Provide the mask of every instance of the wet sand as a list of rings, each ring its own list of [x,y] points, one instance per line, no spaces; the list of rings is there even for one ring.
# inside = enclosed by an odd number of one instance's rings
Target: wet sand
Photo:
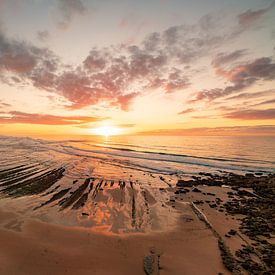
[[[90,175],[78,178],[68,174],[64,167],[50,168],[28,163],[0,170],[0,274],[220,274],[253,274],[253,270],[270,272],[273,263],[270,258],[270,246],[274,241],[274,226],[268,221],[271,209],[265,206],[274,198],[268,187],[274,188],[274,176],[254,175],[240,176],[222,172],[218,175],[202,174],[196,177],[154,174],[98,162]],[[261,221],[256,221],[257,226],[266,226],[261,230],[253,229],[248,221],[254,217],[250,212],[256,209],[265,213]],[[262,184],[267,189],[264,194],[258,187]],[[244,208],[251,203],[255,205],[254,209]]]
[[[54,225],[35,221],[27,221],[19,233],[11,229],[1,228],[1,254],[0,258],[1,274],[117,274],[144,274],[144,270],[155,270],[150,274],[217,274],[224,270],[215,237],[197,220],[188,223],[181,221],[181,229],[151,234],[142,234],[120,235],[101,233],[96,233],[87,229]],[[190,217],[197,218],[190,212]]]

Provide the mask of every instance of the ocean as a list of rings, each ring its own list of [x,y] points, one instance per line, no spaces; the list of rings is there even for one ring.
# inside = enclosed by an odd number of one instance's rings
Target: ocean
[[[0,139],[1,170],[10,169],[34,161],[44,165],[61,165],[79,177],[86,177],[93,169],[93,160],[109,163],[110,165],[135,169],[150,173],[173,174],[182,174],[193,175],[201,172],[218,173],[222,171],[231,172],[241,174],[250,172],[275,173],[275,137],[215,136],[122,136],[101,137],[91,136],[68,138],[41,139],[25,137],[17,137],[1,136]]]

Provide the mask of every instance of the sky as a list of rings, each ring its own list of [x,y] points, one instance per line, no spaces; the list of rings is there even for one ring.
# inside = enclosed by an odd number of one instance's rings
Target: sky
[[[275,1],[269,0],[79,0],[0,0],[0,134],[11,135],[84,135],[95,133],[95,129],[110,126],[118,128],[121,134],[190,135],[275,135]]]

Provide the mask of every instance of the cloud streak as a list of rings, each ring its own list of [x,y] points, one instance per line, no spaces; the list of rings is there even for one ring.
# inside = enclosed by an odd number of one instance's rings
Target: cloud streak
[[[263,17],[264,15],[275,7],[275,1],[271,1],[273,2],[267,8],[256,10],[254,11],[250,9],[238,15],[238,21],[240,25],[246,26],[251,24],[257,21]]]
[[[188,114],[189,113],[194,112],[194,109],[193,108],[190,108],[183,110],[177,113],[180,115]]]
[[[85,116],[60,116],[41,114],[27,113],[14,111],[10,111],[12,112],[5,113],[0,116],[0,124],[13,124],[17,123],[24,124],[30,124],[53,125],[80,125],[85,123],[89,123],[99,121],[106,119],[106,118],[95,117]]]
[[[255,106],[266,105],[275,104],[275,99],[273,99],[269,100],[263,101],[254,105]]]
[[[217,127],[211,128],[205,127],[199,128],[177,129],[162,129],[150,131],[143,132],[137,133],[140,135],[144,135],[173,136],[171,135],[180,136],[220,136],[218,135],[224,136],[228,136],[232,135],[233,136],[254,135],[259,136],[264,135],[268,135],[275,136],[275,125],[257,125],[255,126],[246,126],[224,127]]]
[[[11,105],[2,101],[1,99],[0,102],[0,108],[4,108],[11,107]]]
[[[250,109],[248,110],[239,110],[231,112],[228,113],[223,116],[226,118],[234,119],[247,120],[268,120],[275,119],[275,109],[258,110],[254,109]]]

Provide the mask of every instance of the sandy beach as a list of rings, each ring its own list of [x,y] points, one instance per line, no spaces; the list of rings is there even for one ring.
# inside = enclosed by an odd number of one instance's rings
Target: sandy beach
[[[274,175],[250,174],[242,176],[224,172],[219,175],[204,173],[194,177],[146,173],[124,167],[115,167],[99,160],[89,178],[69,178],[62,167],[44,171],[33,164],[24,164],[0,171],[1,186],[0,215],[0,274],[163,274],[260,274],[256,272],[272,272],[271,245],[274,241],[272,222],[269,218],[272,205],[267,208],[267,203],[274,198]],[[253,223],[258,229],[251,227],[249,219],[255,218],[250,211],[261,211],[262,219]],[[13,178],[20,179],[18,184]],[[243,211],[248,204],[248,211]],[[28,178],[34,172],[34,177]]]

